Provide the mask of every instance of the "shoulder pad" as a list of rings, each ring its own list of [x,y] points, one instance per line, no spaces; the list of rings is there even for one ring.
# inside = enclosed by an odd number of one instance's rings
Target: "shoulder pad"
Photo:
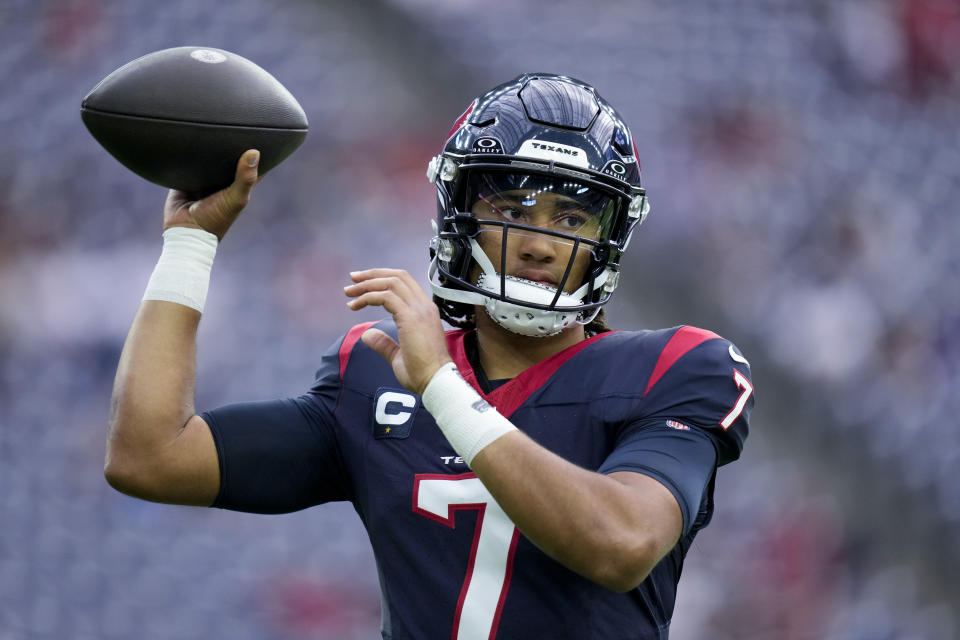
[[[384,369],[392,375],[392,371],[387,362],[359,339],[368,328],[375,327],[383,331],[395,339],[397,338],[397,329],[392,320],[383,320],[363,323],[355,326],[331,345],[322,358],[320,367],[315,374],[314,392],[321,387],[333,385],[341,385],[348,377],[348,370],[375,368],[381,374]]]
[[[726,464],[738,458],[748,431],[749,414],[754,404],[754,390],[749,364],[734,344],[710,331],[684,326],[677,329],[661,352],[646,386],[644,401],[649,416],[661,417],[673,428],[698,428],[707,432],[715,442],[718,452],[718,465]]]

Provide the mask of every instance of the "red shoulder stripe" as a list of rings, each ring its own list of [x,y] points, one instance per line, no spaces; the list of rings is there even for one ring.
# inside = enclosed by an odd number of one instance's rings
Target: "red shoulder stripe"
[[[340,378],[343,378],[353,348],[364,332],[377,322],[375,320],[357,325],[351,328],[346,335],[341,345],[338,353],[340,369]]]
[[[645,396],[675,362],[688,352],[705,341],[714,338],[719,338],[720,336],[710,331],[688,326],[683,326],[677,330],[664,347],[659,356],[644,392]]]

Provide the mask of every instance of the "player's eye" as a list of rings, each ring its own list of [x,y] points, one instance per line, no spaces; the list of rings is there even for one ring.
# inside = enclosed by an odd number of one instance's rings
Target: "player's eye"
[[[501,218],[508,221],[515,222],[520,221],[526,217],[523,208],[516,203],[508,200],[485,200],[492,213]]]
[[[523,208],[513,200],[497,198],[490,198],[480,195],[479,200],[484,205],[477,211],[482,215],[497,217],[510,222],[517,222],[526,218]]]
[[[502,217],[510,221],[517,221],[522,220],[525,216],[522,210],[516,207],[505,206],[499,208],[497,211]]]
[[[556,218],[554,224],[555,226],[564,230],[575,230],[583,227],[586,223],[588,218],[585,214],[579,213],[567,212]]]

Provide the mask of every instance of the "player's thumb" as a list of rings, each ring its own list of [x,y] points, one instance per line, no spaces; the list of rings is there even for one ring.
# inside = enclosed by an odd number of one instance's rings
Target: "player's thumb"
[[[392,338],[381,330],[370,328],[361,335],[361,340],[368,346],[392,364],[394,358],[400,348],[399,344]]]
[[[229,210],[236,210],[237,214],[249,202],[252,189],[258,180],[258,170],[260,155],[259,150],[251,149],[243,153],[237,163],[234,182],[222,192],[222,204]]]
[[[223,214],[234,217],[249,203],[252,189],[258,180],[258,167],[261,153],[257,150],[251,149],[243,153],[237,163],[234,182],[222,192],[221,205],[224,209]]]
[[[238,162],[234,182],[231,188],[236,191],[236,196],[240,198],[245,204],[249,199],[249,195],[251,190],[258,180],[260,156],[259,150],[253,149],[244,152]]]

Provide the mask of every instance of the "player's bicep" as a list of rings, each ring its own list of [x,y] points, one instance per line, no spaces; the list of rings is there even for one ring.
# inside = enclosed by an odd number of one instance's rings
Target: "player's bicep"
[[[126,460],[124,473],[117,472],[118,465],[115,461],[108,472],[108,479],[117,490],[141,499],[164,503],[197,506],[210,506],[219,490],[219,474],[217,454],[212,435],[206,423],[197,416],[192,416],[174,438],[148,455]]]
[[[658,559],[667,554],[677,543],[683,531],[683,517],[680,505],[674,493],[661,482],[649,475],[631,471],[615,471],[608,475],[628,488],[635,501],[636,508],[644,514],[644,525],[649,536],[655,546],[654,552]]]
[[[717,455],[714,443],[706,433],[673,420],[674,426],[667,426],[667,421],[657,419],[632,424],[625,427],[614,450],[599,469],[600,473],[631,472],[649,477],[670,493],[680,511],[682,522],[681,535],[685,535],[692,530],[705,494],[716,468]]]
[[[185,425],[182,431],[171,445],[165,456],[169,461],[168,465],[174,469],[172,476],[175,480],[168,484],[169,491],[176,494],[170,502],[199,506],[210,506],[219,491],[220,478],[218,459],[215,445],[209,426],[201,417],[194,415]]]

